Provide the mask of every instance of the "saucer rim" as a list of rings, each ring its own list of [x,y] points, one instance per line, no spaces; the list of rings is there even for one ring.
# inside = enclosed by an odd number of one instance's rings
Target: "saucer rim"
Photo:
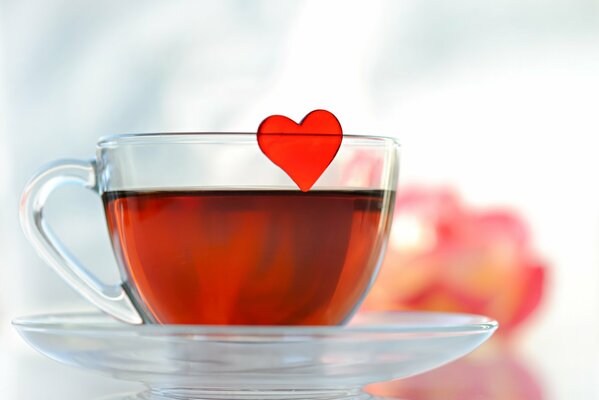
[[[329,326],[282,326],[212,325],[164,325],[154,324],[132,325],[117,320],[99,311],[87,311],[35,314],[14,318],[11,322],[13,327],[19,331],[53,333],[59,334],[66,332],[82,335],[88,334],[95,335],[106,333],[113,335],[183,335],[216,336],[227,335],[262,336],[282,335],[289,336],[317,336],[325,338],[329,336],[351,336],[369,334],[395,335],[432,334],[475,334],[485,332],[494,332],[500,324],[495,320],[483,315],[464,313],[420,311],[368,311],[360,313],[357,317],[381,317],[381,321],[393,319],[404,315],[414,317],[422,316],[431,318],[440,317],[452,318],[456,320],[469,319],[473,322],[466,323],[414,325],[405,325],[395,322],[383,323],[379,322],[374,324],[350,322],[349,324]],[[106,318],[101,322],[77,322],[77,319]],[[53,323],[50,319],[58,320]]]

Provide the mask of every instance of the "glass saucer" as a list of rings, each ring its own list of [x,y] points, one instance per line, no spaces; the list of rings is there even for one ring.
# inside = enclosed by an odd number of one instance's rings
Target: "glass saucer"
[[[470,352],[490,337],[497,327],[497,323],[487,317],[463,314],[406,312],[360,313],[347,325],[327,327],[264,327],[228,326],[128,325],[96,312],[46,315],[17,318],[12,324],[30,345],[48,357],[67,364],[96,370],[120,379],[142,382],[148,387],[148,391],[129,398],[150,399],[357,399],[369,398],[360,389],[367,384],[411,376],[440,366]]]

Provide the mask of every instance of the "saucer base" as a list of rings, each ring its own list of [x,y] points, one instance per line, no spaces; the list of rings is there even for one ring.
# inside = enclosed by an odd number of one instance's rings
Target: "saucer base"
[[[139,393],[113,395],[108,397],[104,397],[96,400],[378,400],[384,400],[379,397],[374,397],[358,389],[354,390],[277,390],[270,391],[258,390],[237,391],[221,390],[209,390],[183,389],[153,389]]]

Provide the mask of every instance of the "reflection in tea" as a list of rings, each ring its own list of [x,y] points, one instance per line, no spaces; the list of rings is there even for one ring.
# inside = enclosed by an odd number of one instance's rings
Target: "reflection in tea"
[[[343,190],[335,191],[315,190],[305,193],[288,190],[202,190],[204,191],[106,192],[103,196],[112,243],[126,270],[128,288],[145,306],[139,305],[155,322],[180,324],[291,325],[341,324],[351,313],[370,284],[388,225],[388,216],[381,212],[392,195],[382,190]]]

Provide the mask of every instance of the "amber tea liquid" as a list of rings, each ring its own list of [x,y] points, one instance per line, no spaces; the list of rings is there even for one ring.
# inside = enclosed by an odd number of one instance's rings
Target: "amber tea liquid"
[[[172,324],[281,325],[317,325],[342,323],[369,285],[381,246],[387,221],[381,221],[384,201],[389,201],[383,190],[344,190],[336,191],[314,190],[307,192],[276,190],[234,190],[212,191],[107,192],[102,195],[113,245],[126,270],[128,289],[146,305],[145,310],[155,322]]]

